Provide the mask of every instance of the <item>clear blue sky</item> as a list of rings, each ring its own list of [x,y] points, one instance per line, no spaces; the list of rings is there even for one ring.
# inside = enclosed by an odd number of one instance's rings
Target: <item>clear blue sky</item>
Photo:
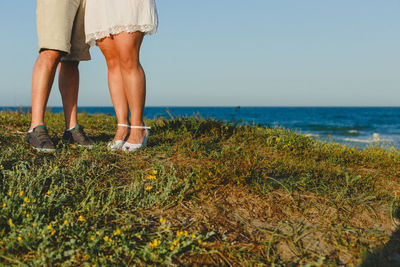
[[[250,1],[236,0],[208,0],[198,1],[176,0],[157,0],[160,21],[159,33],[146,38],[142,51],[142,60],[148,79],[147,106],[358,106],[400,106],[400,0],[336,0],[332,1],[310,0],[254,0]],[[31,71],[37,56],[37,43],[35,19],[36,0],[13,0],[0,3],[1,56],[0,71],[0,106],[30,106],[31,88]],[[107,76],[105,62],[99,50],[91,49],[93,60],[81,64],[81,82],[79,106],[111,106],[106,81]],[[61,102],[58,87],[54,85],[49,106],[60,106]]]

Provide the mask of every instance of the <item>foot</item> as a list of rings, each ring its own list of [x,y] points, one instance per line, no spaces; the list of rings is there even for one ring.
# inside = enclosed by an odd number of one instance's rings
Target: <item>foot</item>
[[[74,128],[66,130],[64,133],[63,138],[63,142],[67,143],[76,144],[79,146],[88,148],[92,148],[94,144],[94,143],[91,139],[87,137],[82,126],[78,124]]]
[[[134,144],[139,144],[143,143],[144,140],[146,136],[146,129],[135,128],[131,128],[130,131],[129,137],[126,141],[129,143]]]
[[[125,141],[129,135],[130,131],[129,125],[127,124],[118,124],[117,132],[116,133],[114,138],[114,142],[121,141],[121,140]]]
[[[142,126],[131,126],[131,132],[130,136],[123,146],[122,150],[125,151],[130,152],[134,152],[142,147],[147,145],[148,135],[149,137],[149,131],[150,127]],[[136,134],[132,135],[132,132],[136,132]],[[128,140],[134,140],[132,143]],[[142,140],[140,141],[134,141],[136,140]]]
[[[111,151],[115,152],[120,151],[125,143],[127,138],[129,134],[130,126],[127,124],[118,124],[117,132],[116,133],[113,142],[108,143],[108,149]]]
[[[48,134],[46,127],[44,125],[40,125],[27,132],[25,139],[28,142],[32,148],[38,151],[45,152],[55,152],[56,150],[55,146],[51,140]]]

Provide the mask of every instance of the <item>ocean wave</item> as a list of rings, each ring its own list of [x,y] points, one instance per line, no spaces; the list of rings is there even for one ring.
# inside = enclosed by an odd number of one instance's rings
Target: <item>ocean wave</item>
[[[325,125],[319,124],[310,124],[308,125],[301,125],[303,126],[298,125],[298,128],[303,129],[303,130],[323,135],[331,135],[348,136],[350,137],[359,136],[361,132],[369,131],[373,130],[368,126],[336,126]]]
[[[393,142],[393,140],[391,139],[386,138],[382,139],[368,139],[350,138],[338,138],[341,140],[346,142],[361,143],[384,143]]]
[[[306,133],[305,136],[310,137],[320,137],[320,135],[318,134],[310,133]]]
[[[356,131],[368,130],[372,128],[368,126],[362,126],[358,125],[354,126],[333,126],[318,124],[311,124],[309,125],[304,125],[300,127],[303,128],[307,128],[313,131],[317,131],[336,132],[351,132],[349,133]]]

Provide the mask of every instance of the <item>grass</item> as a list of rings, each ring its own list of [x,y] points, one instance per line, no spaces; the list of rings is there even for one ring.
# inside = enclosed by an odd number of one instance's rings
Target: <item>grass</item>
[[[192,117],[188,118],[159,119],[146,121],[152,128],[148,147],[134,154],[108,153],[106,143],[112,139],[116,122],[113,116],[79,114],[79,121],[97,144],[93,150],[82,149],[73,145],[64,145],[60,140],[64,128],[62,115],[47,113],[46,119],[51,136],[59,149],[55,154],[38,153],[30,149],[24,141],[24,133],[30,121],[30,114],[0,112],[0,263],[18,265],[157,265],[162,264],[193,265],[197,264],[218,265],[291,266],[295,264],[302,266],[388,266],[399,263],[400,235],[398,226],[400,214],[400,155],[397,149],[386,150],[376,147],[361,150],[336,144],[327,144],[282,128],[264,128],[256,126],[231,125],[219,121]]]

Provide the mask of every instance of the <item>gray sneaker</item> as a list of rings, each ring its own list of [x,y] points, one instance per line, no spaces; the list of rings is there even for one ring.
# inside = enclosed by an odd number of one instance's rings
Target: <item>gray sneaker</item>
[[[28,132],[25,138],[25,140],[29,143],[32,148],[38,151],[45,152],[52,152],[56,151],[55,145],[54,145],[49,136],[46,128],[44,125],[40,125],[36,127],[32,130],[33,131]]]
[[[67,143],[76,144],[79,146],[88,148],[92,148],[94,144],[94,143],[91,139],[87,137],[82,126],[78,124],[73,129],[67,130],[64,133],[64,134],[62,138],[63,142]]]

